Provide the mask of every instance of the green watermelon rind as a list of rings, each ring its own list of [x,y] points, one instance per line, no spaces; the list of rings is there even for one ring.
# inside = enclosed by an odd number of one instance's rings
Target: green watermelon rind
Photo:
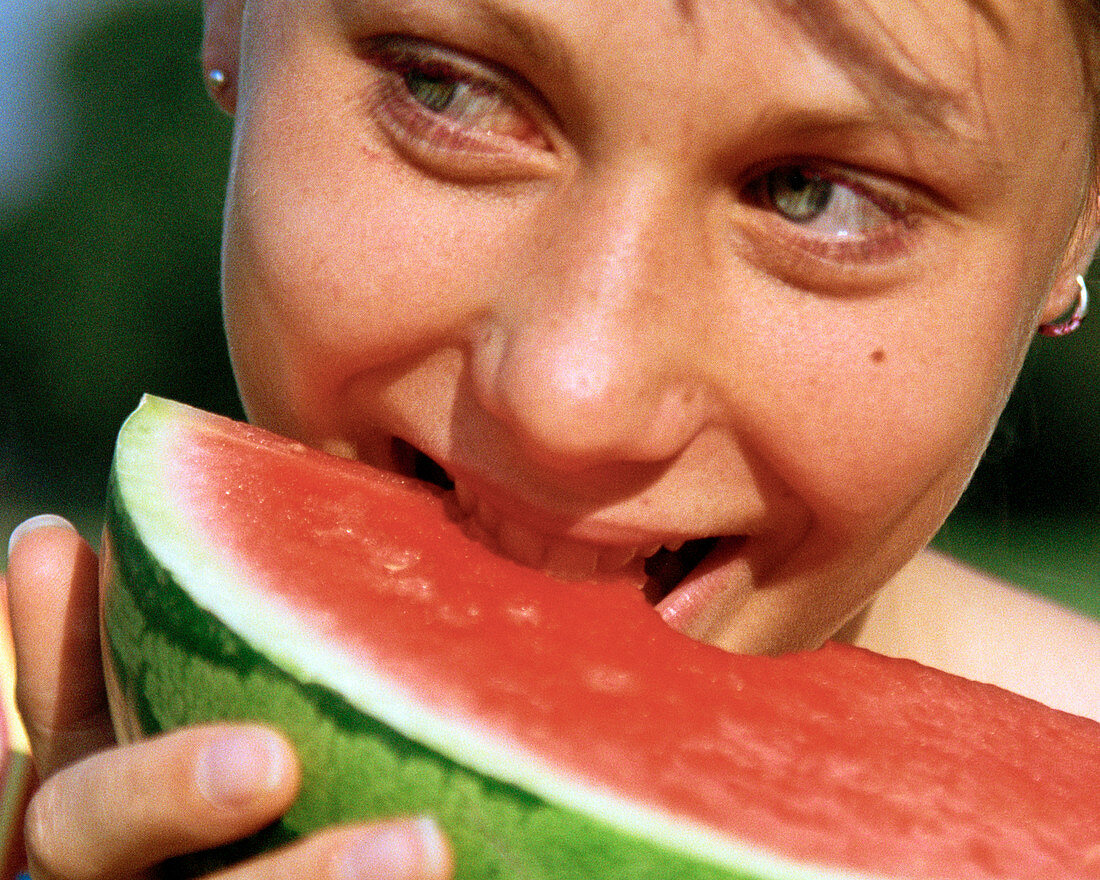
[[[572,812],[547,806],[520,790],[471,771],[377,723],[322,686],[303,686],[197,608],[181,590],[172,590],[171,577],[146,556],[143,571],[119,567],[110,585],[104,619],[116,672],[146,734],[153,734],[191,723],[244,719],[271,724],[285,733],[300,751],[304,774],[302,795],[278,824],[223,857],[238,858],[338,822],[431,812],[440,820],[455,847],[459,878],[604,876],[608,862],[622,865],[622,875],[641,878],[722,878],[738,876],[712,866],[702,865],[656,847],[643,847],[619,833]],[[113,539],[116,550],[128,539],[116,513]],[[199,693],[211,696],[201,708],[180,695]],[[157,589],[143,591],[134,584],[159,584]],[[201,869],[215,866],[222,856],[215,855]]]
[[[183,518],[169,508],[171,494],[154,469],[128,460],[156,448],[156,433],[188,418],[189,408],[148,397],[121,432],[106,510],[107,557],[103,621],[106,647],[125,702],[141,735],[150,735],[195,722],[244,720],[266,723],[282,731],[297,747],[304,767],[300,798],[279,822],[247,841],[185,864],[189,874],[255,853],[336,823],[424,813],[436,816],[452,843],[459,880],[499,878],[550,880],[609,878],[701,880],[852,880],[863,875],[795,862],[593,790],[574,780],[555,778],[553,771],[482,742],[492,738],[408,704],[394,683],[368,682],[351,699],[320,681],[334,657],[303,657],[315,650],[288,612],[240,583],[226,596],[203,595],[208,585],[235,583],[240,576],[198,543]]]

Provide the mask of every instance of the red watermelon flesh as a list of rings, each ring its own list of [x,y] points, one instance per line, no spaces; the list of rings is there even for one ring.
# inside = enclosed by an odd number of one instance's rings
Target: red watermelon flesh
[[[320,453],[249,426],[156,400],[165,410],[156,426],[161,485],[188,541],[209,548],[213,565],[253,592],[225,616],[230,629],[248,609],[263,605],[273,642],[306,644],[294,657],[304,681],[321,681],[336,663],[348,667],[341,681],[362,679],[396,705],[387,721],[400,728],[406,705],[429,707],[434,748],[444,753],[462,739],[459,758],[477,763],[536,795],[648,827],[664,826],[669,837],[704,849],[712,839],[773,853],[781,866],[788,862],[909,878],[1100,878],[1100,726],[1007,692],[841,644],[778,659],[733,655],[673,632],[629,581],[565,582],[502,558],[466,536],[449,494],[430,486]],[[311,659],[318,644],[333,650]]]

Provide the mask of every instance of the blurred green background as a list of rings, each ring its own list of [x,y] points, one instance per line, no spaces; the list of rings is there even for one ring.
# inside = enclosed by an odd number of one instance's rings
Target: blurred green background
[[[94,539],[114,434],[145,390],[239,417],[221,329],[217,287],[218,239],[230,126],[203,94],[198,65],[199,3],[117,5],[56,49],[67,114],[65,145],[50,163],[48,176],[30,195],[0,194],[0,533],[6,535],[24,516],[47,510],[66,514]],[[936,540],[939,546],[967,560],[1100,618],[1100,314],[1083,331],[1062,341],[1038,340],[994,441],[961,506]]]

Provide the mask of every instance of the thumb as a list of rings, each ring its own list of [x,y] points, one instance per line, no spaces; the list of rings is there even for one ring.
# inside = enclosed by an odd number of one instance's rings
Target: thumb
[[[43,779],[70,763],[113,742],[101,664],[98,618],[98,563],[95,553],[70,524],[54,516],[30,519],[12,534],[8,574],[8,597],[16,659],[16,699],[26,727],[39,776]]]

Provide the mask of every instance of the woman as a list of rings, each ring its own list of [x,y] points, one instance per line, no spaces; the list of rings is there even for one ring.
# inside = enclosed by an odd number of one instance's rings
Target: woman
[[[811,0],[581,2],[516,0],[209,0],[203,59],[213,97],[237,120],[223,248],[226,323],[240,389],[251,419],[308,443],[400,471],[443,474],[487,542],[505,554],[568,577],[646,565],[649,596],[669,625],[732,650],[771,653],[814,647],[834,635],[985,679],[1100,717],[1100,675],[1100,628],[927,553],[923,548],[958,498],[986,443],[1035,331],[1068,329],[1097,240],[1093,8],[1057,0]],[[9,571],[22,705],[45,783],[29,810],[29,849],[36,878],[138,877],[166,858],[241,837],[287,808],[298,780],[294,758],[277,736],[248,728],[204,728],[112,749],[95,644],[95,556],[68,528],[54,525],[16,534]],[[329,831],[224,876],[428,877],[448,875],[447,846],[428,819]]]

